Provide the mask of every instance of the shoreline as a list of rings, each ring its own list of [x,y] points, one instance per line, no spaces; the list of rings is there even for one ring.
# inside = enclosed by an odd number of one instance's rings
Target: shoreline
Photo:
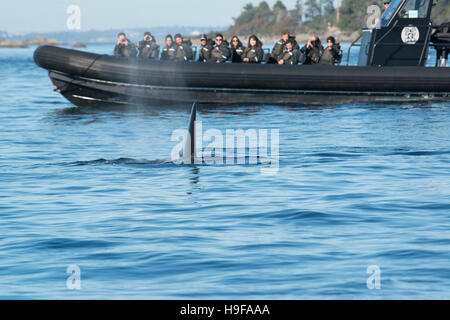
[[[309,34],[305,33],[296,34],[294,33],[297,43],[306,43],[312,35],[318,36],[323,43],[329,35],[335,37],[338,43],[343,42],[353,42],[359,37],[360,33],[356,31],[350,34],[349,33],[345,33],[335,28],[330,28],[327,32],[313,33]],[[261,34],[263,35],[257,35],[264,44],[274,43],[281,39],[281,35],[272,35],[274,34],[267,35]],[[190,39],[192,43],[196,45],[200,44],[199,36],[190,36],[184,38]],[[247,42],[250,35],[243,35],[237,34],[238,37],[245,46],[247,45]],[[230,42],[231,38],[236,35],[226,32],[217,32],[218,33],[222,33],[227,41]],[[215,37],[216,32],[211,33],[211,32],[206,35],[212,39]],[[158,44],[164,44],[164,41],[158,41]]]
[[[67,45],[76,48],[84,48],[87,46],[82,43],[64,43],[55,39],[48,39],[44,37],[36,37],[30,40],[19,41],[9,40],[0,40],[0,48],[28,48],[29,46],[52,45]],[[351,34],[345,34],[337,30],[330,29],[327,33],[322,32],[314,35],[319,37],[323,41],[329,36],[334,36],[337,42],[353,42],[359,35],[358,31]],[[281,37],[281,35],[258,35],[261,41],[266,44],[276,43]],[[295,35],[297,43],[306,43],[312,34],[301,33],[296,35]],[[194,35],[196,36],[184,36],[185,39],[189,39],[194,45],[200,45],[200,36]],[[246,46],[249,35],[237,35],[244,45]],[[223,32],[224,38],[229,42],[234,35],[227,32]],[[165,45],[164,39],[156,42],[159,45]],[[215,37],[215,32],[213,33],[206,34],[212,39]]]
[[[28,48],[29,46],[38,45],[60,45],[63,43],[59,41],[54,39],[48,39],[44,37],[39,36],[29,40],[20,41],[8,40],[0,40],[0,48]]]

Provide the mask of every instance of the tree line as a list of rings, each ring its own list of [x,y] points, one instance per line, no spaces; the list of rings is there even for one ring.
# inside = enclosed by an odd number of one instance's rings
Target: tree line
[[[374,4],[382,7],[382,0],[336,0],[340,7],[336,9],[336,4],[335,0],[297,0],[294,8],[288,9],[282,1],[278,0],[271,8],[266,1],[261,1],[257,6],[249,3],[244,6],[240,15],[234,19],[234,24],[229,31],[236,34],[250,34],[254,33],[265,34],[277,34],[286,29],[299,31],[311,29],[319,31],[325,30],[331,27],[336,27],[345,32],[352,32],[360,30],[365,24],[367,13],[366,11],[367,7]],[[450,21],[450,0],[438,0],[436,6],[433,10],[433,23],[441,23]]]

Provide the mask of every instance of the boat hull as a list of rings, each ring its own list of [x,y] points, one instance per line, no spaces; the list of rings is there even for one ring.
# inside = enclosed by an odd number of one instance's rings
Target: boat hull
[[[56,90],[77,106],[140,104],[197,102],[204,104],[297,104],[319,105],[364,102],[405,102],[428,101],[447,101],[450,96],[450,73],[448,68],[403,67],[345,67],[300,65],[294,66],[198,63],[178,63],[113,57],[54,47],[47,46],[36,49],[35,60],[38,65],[48,70]]]

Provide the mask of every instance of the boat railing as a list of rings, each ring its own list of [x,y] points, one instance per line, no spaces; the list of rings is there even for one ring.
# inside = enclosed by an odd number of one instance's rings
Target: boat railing
[[[347,61],[346,65],[348,66],[349,65],[351,52],[352,47],[362,46],[360,45],[362,44],[357,42],[361,39],[362,35],[362,33],[357,39],[352,42],[348,49],[347,56]]]

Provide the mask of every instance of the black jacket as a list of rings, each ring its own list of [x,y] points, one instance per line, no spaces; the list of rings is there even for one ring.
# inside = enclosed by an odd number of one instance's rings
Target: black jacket
[[[340,45],[339,44],[335,44],[331,49],[326,48],[323,53],[321,57],[319,62],[320,64],[335,65],[336,63],[340,63],[342,59],[342,53],[340,49]]]
[[[319,63],[321,57],[324,50],[323,46],[318,42],[314,44],[312,48],[305,45],[300,51],[300,61],[304,64],[315,64]]]
[[[132,42],[128,40],[128,45],[122,44],[116,44],[115,48],[114,49],[114,54],[115,56],[128,57],[136,57],[137,55],[137,51],[136,47]]]
[[[281,59],[280,57],[283,53],[285,50],[286,46],[286,42],[282,39],[280,39],[280,40],[276,42],[272,50],[271,57],[273,60],[277,61]],[[295,49],[299,50],[300,49],[298,44],[295,39],[296,38],[292,36],[292,37],[288,38],[293,41],[293,49]]]
[[[244,53],[245,48],[243,46],[239,46],[236,48],[231,47],[232,54],[231,61],[234,63],[238,63],[242,62],[242,60]]]
[[[294,65],[294,64],[298,64],[300,54],[299,50],[294,48],[295,49],[290,50],[290,51],[286,48],[283,53],[279,56],[281,58],[277,61],[283,60],[283,64]]]
[[[191,61],[193,55],[191,47],[186,43],[184,41],[181,45],[175,44],[177,43],[174,44],[175,54],[173,60],[176,61]]]
[[[170,47],[166,45],[163,49],[161,55],[161,60],[174,60],[175,54],[175,49],[174,45],[170,46]]]
[[[218,61],[222,63],[230,59],[231,57],[231,51],[228,46],[228,43],[224,42],[219,46],[215,45],[212,50],[211,53],[210,61],[214,62]]]
[[[153,41],[149,41],[141,40],[138,45],[139,51],[139,57],[150,59],[158,59],[159,55],[160,47],[156,43],[153,39]]]
[[[264,55],[264,50],[260,47],[248,47],[245,51],[243,56],[243,60],[244,58],[248,58],[250,63],[260,63],[263,61]]]
[[[206,45],[205,46],[201,46],[199,50],[199,57],[198,61],[201,62],[206,62],[210,59],[212,48],[213,50],[213,45],[211,41],[207,41]]]

